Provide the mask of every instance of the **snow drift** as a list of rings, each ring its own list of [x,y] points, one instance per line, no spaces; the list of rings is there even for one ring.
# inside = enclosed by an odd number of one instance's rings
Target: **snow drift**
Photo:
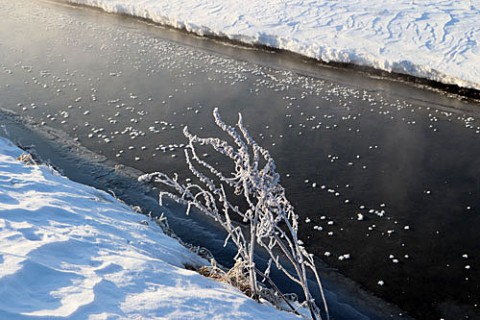
[[[127,318],[132,319],[224,319],[289,319],[297,317],[257,303],[231,287],[203,277],[197,273],[184,269],[185,265],[199,265],[206,262],[182,246],[175,240],[166,236],[154,222],[143,221],[144,217],[106,193],[71,181],[57,174],[50,167],[33,165],[16,160],[23,152],[4,139],[0,137],[0,319],[50,319],[54,318],[87,319]]]

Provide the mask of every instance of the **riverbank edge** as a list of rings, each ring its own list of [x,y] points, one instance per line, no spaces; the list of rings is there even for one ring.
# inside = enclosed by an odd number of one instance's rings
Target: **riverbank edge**
[[[210,39],[221,43],[238,46],[247,49],[254,49],[283,54],[290,56],[294,59],[302,60],[310,64],[326,67],[349,70],[365,74],[371,78],[381,78],[386,80],[410,84],[464,100],[479,103],[480,101],[480,89],[464,87],[455,84],[445,83],[411,75],[405,73],[391,72],[373,67],[359,64],[320,60],[295,52],[270,46],[260,43],[249,43],[223,36],[212,34],[200,34],[194,31],[189,30],[185,27],[179,28],[171,24],[158,22],[150,19],[133,15],[128,13],[110,12],[98,7],[86,4],[75,2],[75,0],[45,0],[54,3],[95,10],[109,14],[123,16],[150,24],[178,31],[193,36],[204,39]]]

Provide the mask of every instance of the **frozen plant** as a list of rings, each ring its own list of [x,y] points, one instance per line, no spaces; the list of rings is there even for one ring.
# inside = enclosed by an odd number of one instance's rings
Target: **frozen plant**
[[[307,252],[297,235],[298,225],[298,217],[285,195],[285,190],[280,184],[279,174],[275,170],[275,163],[268,151],[257,144],[246,130],[240,113],[236,127],[229,126],[221,119],[216,107],[213,113],[216,125],[226,133],[233,141],[233,145],[219,138],[201,138],[189,132],[186,126],[183,132],[189,142],[185,148],[186,161],[192,174],[196,177],[196,182],[180,183],[176,174],[172,177],[160,172],[143,175],[138,180],[159,183],[169,187],[172,191],[161,191],[159,197],[161,206],[164,196],[187,206],[187,215],[193,207],[216,220],[228,233],[225,244],[231,239],[237,247],[235,267],[242,266],[242,271],[248,279],[249,294],[254,298],[261,298],[264,291],[257,277],[267,280],[275,291],[294,312],[294,308],[276,286],[270,277],[270,271],[272,264],[292,281],[300,286],[305,297],[304,305],[308,308],[312,319],[321,319],[321,310],[315,301],[308,284],[307,273],[313,274],[322,298],[321,304],[324,314],[329,317],[328,309],[320,279],[315,266],[313,255]],[[197,152],[199,146],[206,146],[229,158],[234,163],[234,172],[225,174],[200,157]],[[257,245],[266,250],[269,257],[268,266],[263,272],[255,266],[255,249]],[[233,191],[234,197],[242,197],[247,209],[243,210],[227,199],[226,187]],[[231,219],[233,214],[249,226],[245,234],[243,229]]]

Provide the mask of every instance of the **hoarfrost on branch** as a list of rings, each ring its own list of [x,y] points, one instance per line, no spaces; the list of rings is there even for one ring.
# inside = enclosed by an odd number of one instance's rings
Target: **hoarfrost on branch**
[[[190,133],[186,126],[183,132],[189,142],[185,148],[186,161],[191,172],[197,179],[196,183],[189,182],[185,184],[180,183],[176,174],[172,177],[160,172],[143,175],[138,180],[159,183],[169,187],[174,191],[161,191],[159,197],[161,205],[164,197],[186,205],[188,214],[193,207],[216,220],[228,233],[225,243],[231,240],[237,248],[235,269],[240,267],[248,280],[249,294],[255,298],[262,298],[266,291],[256,277],[260,277],[269,282],[278,296],[282,297],[290,308],[294,308],[276,286],[270,277],[270,270],[272,263],[292,281],[300,286],[306,299],[304,303],[308,308],[312,319],[321,319],[322,310],[318,306],[314,299],[308,284],[307,273],[312,272],[319,288],[323,312],[328,319],[328,309],[320,279],[315,266],[313,255],[308,253],[297,236],[298,218],[285,194],[285,190],[280,183],[280,176],[275,170],[275,162],[268,151],[257,144],[245,128],[240,113],[236,127],[229,126],[221,118],[216,107],[213,112],[216,125],[226,133],[233,141],[233,145],[219,138],[202,138]],[[208,146],[233,161],[234,172],[226,175],[197,155],[198,146]],[[263,248],[270,257],[266,270],[262,271],[255,266],[255,246]],[[248,209],[242,210],[227,199],[226,187],[230,188],[236,197],[243,197]],[[243,229],[232,221],[231,214],[240,217],[249,227],[245,235]]]

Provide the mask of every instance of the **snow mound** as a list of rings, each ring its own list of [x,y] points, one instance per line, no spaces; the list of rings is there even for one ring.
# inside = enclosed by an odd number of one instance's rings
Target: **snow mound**
[[[16,160],[23,152],[5,139],[0,138],[0,319],[42,318],[97,319],[115,318],[142,319],[269,319],[289,319],[297,317],[257,303],[232,288],[185,269],[184,265],[202,265],[205,261],[184,248],[175,240],[166,236],[154,222],[141,223],[145,217],[136,213],[107,193],[71,181],[57,174],[50,167],[33,165]]]
[[[204,36],[218,36],[249,44],[258,44],[286,50],[326,62],[350,63],[427,79],[443,83],[480,90],[480,23],[480,9],[477,2],[472,0],[458,1],[410,0],[396,1],[386,0],[300,1],[254,0],[250,1],[224,0],[173,0],[169,1],[151,0],[67,0],[70,2],[98,7],[108,12],[123,13],[151,20],[158,23],[186,30]]]

